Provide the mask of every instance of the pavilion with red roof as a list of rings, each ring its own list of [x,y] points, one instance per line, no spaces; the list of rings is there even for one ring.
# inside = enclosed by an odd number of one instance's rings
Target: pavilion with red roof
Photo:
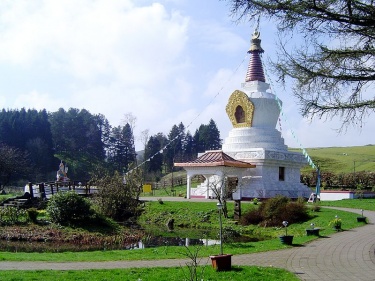
[[[255,168],[255,165],[234,159],[220,150],[214,150],[210,151],[207,151],[195,160],[182,163],[175,163],[174,165],[178,167],[183,167],[187,173],[187,192],[186,196],[188,200],[192,197],[199,198],[212,198],[217,196],[218,192],[222,195],[224,191],[224,182],[231,178],[236,180],[237,185],[233,192],[240,193],[241,181],[245,171],[250,168]],[[191,178],[196,175],[203,175],[206,179],[204,183],[205,189],[204,193],[191,196]]]

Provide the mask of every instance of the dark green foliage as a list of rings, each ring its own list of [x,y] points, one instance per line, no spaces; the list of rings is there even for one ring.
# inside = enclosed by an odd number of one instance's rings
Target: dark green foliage
[[[99,189],[98,193],[96,194],[95,201],[100,213],[117,221],[124,221],[134,216],[138,215],[139,209],[139,202],[138,198],[142,188],[142,174],[139,169],[135,169],[123,176],[117,172],[113,175],[106,174],[95,180],[95,184]]]
[[[18,178],[27,176],[28,172],[30,172],[29,161],[28,155],[19,149],[9,145],[0,143],[0,182],[6,186],[11,180],[15,180]]]
[[[19,151],[19,153],[23,154],[28,164],[29,171],[23,167],[13,173],[14,174],[11,179],[13,181],[32,175],[32,178],[38,179],[43,178],[44,174],[49,172],[51,168],[51,164],[53,160],[52,139],[50,128],[50,124],[48,120],[48,115],[46,111],[26,110],[23,108],[20,110],[2,110],[0,113],[0,142]]]
[[[204,152],[207,150],[213,150],[220,149],[221,147],[222,140],[220,138],[220,133],[213,119],[211,119],[208,125],[200,125],[199,129],[195,132],[194,136],[195,146],[196,152]]]
[[[35,208],[29,208],[28,210],[27,208],[27,213],[28,217],[31,222],[35,223],[37,222],[38,210]]]
[[[184,129],[185,131],[184,125],[180,122],[179,126],[175,125],[172,128],[168,136],[168,139],[169,145],[168,145],[164,155],[164,160],[169,172],[171,172],[173,168],[174,162],[180,162],[183,158],[183,142],[185,135]]]
[[[108,155],[108,161],[112,166],[114,170],[121,172],[126,172],[130,164],[134,163],[136,159],[136,155],[134,143],[134,138],[132,130],[128,122],[125,126],[121,127],[122,126],[115,127],[112,129],[110,137],[110,145],[107,153]]]
[[[105,123],[102,119],[93,115],[85,109],[79,110],[80,109],[71,108],[67,111],[61,108],[57,112],[51,113],[49,120],[51,124],[51,130],[53,138],[55,153],[58,158],[68,163],[70,171],[70,175],[80,179],[87,179],[89,175],[89,172],[96,163],[103,161],[105,156],[104,145],[102,141],[103,135],[102,129],[104,128],[103,123]]]
[[[163,155],[158,152],[162,149],[161,144],[158,138],[154,136],[151,136],[148,141],[145,148],[145,159],[151,159],[145,164],[146,166],[146,171],[151,174],[160,175],[162,171],[163,159]]]
[[[258,224],[266,226],[280,226],[282,221],[288,221],[289,224],[307,221],[309,218],[308,211],[306,205],[302,202],[291,202],[290,199],[284,196],[276,196],[265,201],[260,205],[258,209],[252,210],[244,214],[241,218],[241,224],[245,225],[252,224]]]
[[[83,197],[72,191],[67,192],[60,192],[52,196],[48,203],[46,211],[52,222],[61,224],[62,225],[73,225],[82,221],[89,218],[93,213],[91,210],[91,205],[89,201]]]

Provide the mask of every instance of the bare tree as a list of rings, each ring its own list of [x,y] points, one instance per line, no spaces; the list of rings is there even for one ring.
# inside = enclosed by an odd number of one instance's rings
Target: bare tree
[[[142,131],[141,132],[139,138],[139,139],[142,143],[143,145],[143,149],[146,150],[146,147],[149,140],[149,129],[147,129]]]
[[[222,206],[223,216],[228,219],[228,215],[227,200],[232,199],[232,195],[239,189],[240,185],[240,175],[238,170],[233,170],[233,172],[228,170],[220,176],[216,175],[211,176],[208,180],[208,187],[210,191],[211,191],[218,201]]]
[[[134,129],[136,124],[137,118],[138,117],[135,117],[131,112],[127,112],[129,113],[124,114],[123,124],[126,125],[124,124],[129,124],[131,129],[134,135]]]

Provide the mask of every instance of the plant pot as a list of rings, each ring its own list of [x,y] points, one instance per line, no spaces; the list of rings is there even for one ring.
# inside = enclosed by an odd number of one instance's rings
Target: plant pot
[[[366,224],[366,217],[360,216],[362,217],[357,217],[357,222],[365,222]]]
[[[333,228],[334,230],[339,231],[341,230],[341,225],[334,225]]]
[[[295,236],[289,235],[282,235],[284,236],[279,236],[279,238],[282,244],[291,245],[292,245],[293,237]]]
[[[231,270],[231,259],[232,255],[230,254],[221,254],[223,255],[218,255],[210,256],[212,263],[213,268],[217,271],[227,271]]]
[[[319,234],[320,228],[314,228],[312,229],[306,229],[306,235],[309,236],[319,236]]]

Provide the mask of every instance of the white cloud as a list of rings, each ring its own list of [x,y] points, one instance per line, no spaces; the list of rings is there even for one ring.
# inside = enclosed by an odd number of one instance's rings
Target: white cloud
[[[49,111],[53,111],[57,110],[62,107],[62,108],[66,107],[67,103],[64,98],[63,96],[57,96],[53,97],[50,95],[46,93],[39,93],[38,91],[34,90],[29,93],[25,94],[22,94],[16,97],[14,104],[15,108],[19,109],[24,107],[26,108],[30,108],[38,110],[47,109],[48,107]]]

